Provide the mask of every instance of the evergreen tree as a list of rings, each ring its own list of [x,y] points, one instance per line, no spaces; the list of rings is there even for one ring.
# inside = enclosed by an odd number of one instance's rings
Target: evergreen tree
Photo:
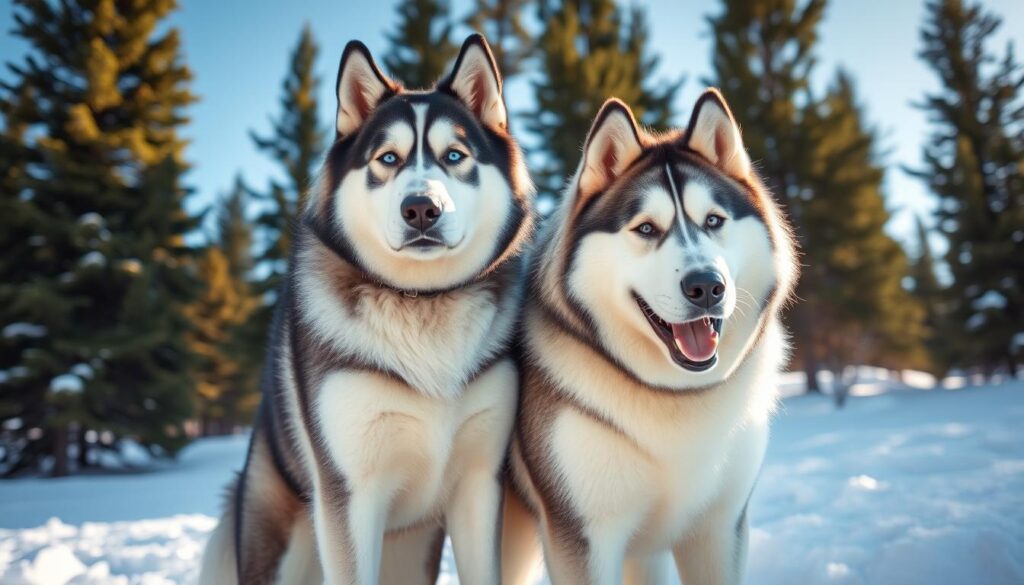
[[[398,28],[387,36],[392,46],[383,58],[384,65],[391,75],[409,88],[429,88],[446,73],[450,62],[458,52],[458,46],[451,41],[453,25],[448,0],[410,0],[399,3],[397,10],[399,18]]]
[[[786,210],[796,229],[798,241],[805,254],[812,249],[805,228],[809,223],[803,218],[803,200],[813,194],[806,187],[809,168],[813,163],[810,124],[805,123],[804,114],[808,104],[815,103],[808,84],[815,61],[813,50],[818,38],[817,27],[823,15],[825,1],[767,0],[760,2],[741,0],[723,0],[723,11],[709,20],[714,39],[712,54],[713,77],[706,82],[722,89],[743,129],[744,142],[766,185]],[[816,293],[805,275],[798,284],[797,295],[801,300],[789,313],[796,344],[796,355],[807,375],[809,391],[818,391],[819,348],[815,347],[812,338],[815,326],[812,304],[805,301],[815,298]]]
[[[533,41],[532,36],[523,23],[524,10],[532,3],[527,0],[475,0],[473,11],[466,20],[467,24],[487,38],[499,70],[506,81],[522,72],[525,62],[533,51]]]
[[[261,292],[276,290],[286,270],[285,265],[290,248],[292,227],[305,203],[307,190],[312,186],[316,170],[325,145],[326,133],[318,118],[318,105],[317,92],[321,81],[315,72],[315,63],[319,49],[310,28],[307,24],[291,57],[289,69],[283,83],[279,115],[272,120],[272,133],[265,137],[250,133],[257,148],[277,163],[285,175],[286,182],[271,181],[267,193],[257,193],[258,198],[271,203],[257,219],[267,244],[259,259],[269,274],[259,287]],[[263,321],[269,323],[269,310]]]
[[[568,0],[560,10],[542,9],[543,29],[538,42],[543,79],[533,83],[537,109],[529,114],[528,129],[538,137],[537,151],[543,155],[531,171],[541,193],[551,197],[558,197],[566,179],[574,170],[580,159],[580,141],[587,133],[594,116],[606,98],[614,95],[629,104],[640,122],[658,129],[668,125],[672,117],[672,103],[682,80],[656,87],[650,83],[651,72],[656,69],[659,59],[647,52],[646,45],[649,36],[643,11],[635,7],[626,14],[611,0]]]
[[[924,47],[920,54],[939,77],[942,89],[927,96],[921,107],[928,112],[933,131],[924,148],[924,167],[914,172],[940,200],[937,213],[938,228],[950,244],[945,259],[953,280],[948,292],[948,321],[943,328],[951,344],[950,355],[958,366],[980,365],[989,372],[1000,366],[1015,374],[1024,352],[1018,336],[1024,322],[1024,132],[1024,72],[1015,57],[1011,44],[1000,57],[988,46],[1001,21],[978,4],[956,0],[937,0],[927,3],[927,19],[920,33]]]
[[[927,338],[926,346],[929,354],[931,369],[937,375],[944,375],[951,360],[948,350],[948,332],[942,330],[946,323],[945,312],[945,293],[936,276],[935,269],[935,259],[929,240],[929,232],[920,216],[916,216],[917,254],[910,267],[910,276],[913,282],[912,292],[924,309]]]
[[[204,435],[227,433],[237,424],[250,422],[259,399],[257,388],[258,358],[250,349],[251,316],[260,304],[260,299],[247,281],[252,267],[251,228],[244,214],[246,191],[240,179],[236,179],[234,190],[219,203],[216,235],[212,244],[205,249],[198,262],[199,274],[206,287],[203,292],[189,308],[187,313],[194,327],[188,339],[190,348],[196,358],[193,370],[197,393],[197,412]]]
[[[815,325],[806,341],[820,349],[826,365],[840,377],[846,366],[868,363],[897,369],[925,366],[923,310],[919,302],[902,286],[909,269],[905,250],[883,230],[891,215],[885,208],[883,194],[884,166],[877,152],[877,133],[865,123],[851,79],[840,70],[824,98],[804,112],[813,148],[804,187],[811,196],[803,199],[801,233],[809,244],[804,251],[802,280],[808,293],[801,309],[814,315]]]
[[[326,130],[319,121],[317,93],[321,81],[315,70],[319,49],[310,27],[306,25],[291,56],[289,68],[282,85],[280,111],[272,121],[272,133],[264,137],[251,133],[257,148],[278,164],[285,178],[284,183],[273,179],[265,192],[255,194],[256,198],[266,203],[256,221],[260,229],[258,236],[264,244],[257,258],[262,278],[252,286],[252,293],[267,299],[251,314],[238,350],[245,355],[243,360],[254,372],[260,369],[273,313],[273,297],[285,275],[293,227],[305,205],[307,193],[314,181],[316,170],[325,146]],[[236,191],[244,188],[239,178],[236,182]]]
[[[0,263],[0,321],[4,326],[0,350],[0,416],[8,433],[0,472],[13,473],[28,469],[48,469],[56,476],[70,471],[67,444],[77,437],[81,446],[90,447],[85,430],[101,438],[99,447],[115,447],[120,438],[133,438],[157,453],[173,453],[186,442],[182,426],[192,410],[183,310],[196,288],[183,235],[197,224],[182,209],[188,190],[182,186],[184,139],[178,135],[185,107],[195,99],[187,90],[191,75],[181,58],[178,31],[163,24],[176,2],[116,3],[112,0],[22,1],[16,2],[14,33],[29,42],[29,53],[19,62],[7,62],[10,74],[0,87],[4,119],[1,221],[4,256]],[[87,451],[79,462],[91,461]]]

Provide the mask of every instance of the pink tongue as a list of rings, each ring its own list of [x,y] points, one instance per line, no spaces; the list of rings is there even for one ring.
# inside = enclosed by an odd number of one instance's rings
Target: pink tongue
[[[671,324],[672,333],[677,347],[685,357],[694,362],[704,362],[711,358],[715,353],[718,343],[718,335],[707,320],[702,319],[697,321],[681,324]]]

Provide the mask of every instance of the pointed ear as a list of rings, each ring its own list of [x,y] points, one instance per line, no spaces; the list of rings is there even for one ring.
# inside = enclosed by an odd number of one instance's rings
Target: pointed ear
[[[466,39],[450,75],[439,82],[437,89],[455,96],[465,104],[483,124],[498,129],[507,129],[508,117],[502,94],[502,80],[488,43],[481,34],[473,34]]]
[[[698,100],[694,108],[684,141],[686,147],[698,153],[727,174],[737,179],[746,179],[751,171],[751,164],[742,142],[740,131],[723,96],[717,89],[709,88]]]
[[[395,95],[401,87],[382,73],[366,46],[358,41],[350,41],[346,46],[340,62],[336,89],[338,100],[336,128],[339,137],[347,137],[358,129],[377,105],[386,98]]]
[[[642,153],[642,145],[639,129],[629,107],[617,98],[610,98],[603,105],[594,121],[586,141],[578,179],[577,198],[583,201],[604,190],[630,166]]]

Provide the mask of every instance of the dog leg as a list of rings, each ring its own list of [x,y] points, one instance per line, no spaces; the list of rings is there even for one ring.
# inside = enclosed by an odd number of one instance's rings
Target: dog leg
[[[236,546],[234,538],[237,479],[232,482],[224,503],[224,511],[218,524],[208,541],[204,551],[198,583],[202,585],[238,585],[237,575]]]
[[[266,437],[258,425],[254,431],[248,459],[238,484],[235,523],[231,528],[237,556],[238,582],[248,585],[268,585],[276,579],[281,558],[288,547],[294,525],[300,514],[305,513],[305,506],[284,482],[273,463]]]
[[[742,580],[746,561],[748,526],[745,506],[738,519],[735,514],[716,513],[705,517],[701,524],[675,545],[673,551],[680,578],[684,585],[738,585]]]
[[[673,563],[671,556],[664,552],[643,557],[632,557],[626,560],[624,571],[624,585],[669,585]]]
[[[288,548],[281,560],[276,583],[282,585],[321,585],[323,580],[317,556],[315,538],[309,513],[302,513],[294,524]]]
[[[511,487],[506,487],[504,497],[504,510],[502,522],[502,541],[501,545],[502,581],[503,585],[534,585],[539,579],[543,564],[538,522],[520,496]]]
[[[438,578],[445,535],[442,527],[435,524],[429,524],[387,535],[384,540],[381,567],[380,585],[433,585]]]
[[[445,509],[447,530],[451,539],[460,581],[468,585],[491,585],[499,581],[500,567],[499,557],[503,486],[502,470],[514,418],[518,373],[512,360],[499,361],[469,384],[464,394],[470,414],[457,431],[450,467],[457,474]]]
[[[477,467],[466,470],[456,485],[447,510],[447,526],[451,539],[460,581],[469,585],[490,585],[498,582],[499,563],[498,557],[502,487],[494,469]]]
[[[314,523],[317,545],[327,585],[377,585],[379,581],[382,548],[387,515],[391,500],[391,494],[377,488],[371,480],[360,484],[357,491],[349,493],[331,493],[330,488],[324,489],[321,485],[317,486],[314,507]]]
[[[551,516],[540,521],[543,547],[544,562],[550,582],[554,585],[596,585],[597,581],[591,579],[588,560],[589,554],[586,543],[581,539],[575,539],[571,541],[559,537],[560,534],[572,534],[576,531],[571,527],[563,525],[553,526]]]
[[[624,562],[629,535],[627,531],[622,530],[621,525],[614,526],[592,526],[588,531],[588,543],[587,566],[590,577],[588,582],[592,585],[621,585],[623,581]]]
[[[575,527],[562,524],[552,526],[549,518],[542,522],[544,553],[544,559],[552,585],[622,585],[623,579],[624,561],[629,532],[620,530],[621,526],[617,526],[613,529],[587,529],[585,538],[563,538],[578,531]]]

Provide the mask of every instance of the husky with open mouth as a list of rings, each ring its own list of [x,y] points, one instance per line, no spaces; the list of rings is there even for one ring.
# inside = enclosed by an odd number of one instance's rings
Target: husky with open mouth
[[[521,252],[532,226],[532,188],[517,145],[508,132],[501,78],[484,38],[475,34],[465,42],[451,74],[429,91],[408,91],[382,73],[363,44],[354,41],[345,48],[339,68],[336,136],[295,236],[287,281],[280,296],[268,354],[263,400],[243,471],[231,491],[223,517],[206,550],[200,583],[223,585],[231,583],[434,584],[445,534],[451,537],[461,583],[487,585],[498,582],[501,478],[516,406],[518,374],[508,352],[518,317]]]
[[[691,585],[733,584],[742,579],[747,535],[746,507],[765,452],[777,373],[787,357],[787,340],[778,315],[791,293],[797,270],[792,237],[782,214],[753,171],[738,128],[721,94],[710,89],[697,101],[687,130],[654,136],[638,127],[628,106],[615,99],[605,102],[586,141],[582,160],[557,213],[548,220],[531,265],[524,321],[520,405],[511,452],[512,481],[506,497],[503,545],[505,585],[530,583],[540,545],[553,584],[663,583],[673,557],[683,583]]]

